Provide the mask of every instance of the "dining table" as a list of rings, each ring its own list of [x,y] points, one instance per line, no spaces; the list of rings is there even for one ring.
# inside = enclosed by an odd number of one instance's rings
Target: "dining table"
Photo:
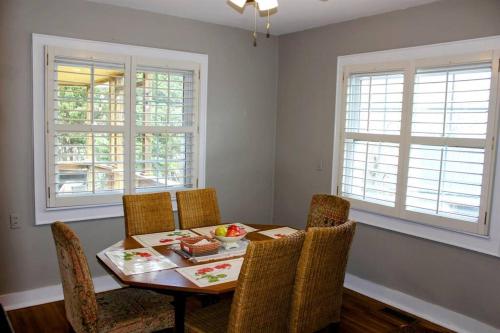
[[[237,281],[228,282],[204,287],[200,287],[190,281],[174,269],[169,269],[145,273],[129,275],[124,274],[120,268],[112,262],[106,254],[108,251],[123,250],[130,250],[145,247],[132,237],[128,237],[123,240],[103,250],[96,255],[98,260],[109,273],[116,278],[123,284],[127,286],[152,290],[172,296],[175,310],[175,332],[184,332],[184,325],[186,306],[186,298],[195,295],[219,295],[232,292],[236,289]],[[154,246],[155,250],[176,264],[178,268],[198,265],[170,248],[170,245]],[[283,227],[278,225],[248,224],[244,224],[258,230],[246,234],[246,238],[251,242],[256,241],[268,240],[273,239],[258,232]],[[230,259],[225,258],[211,261],[212,262]]]

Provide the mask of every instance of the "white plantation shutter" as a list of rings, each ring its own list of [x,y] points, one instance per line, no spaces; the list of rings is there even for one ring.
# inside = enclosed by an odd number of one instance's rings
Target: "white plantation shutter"
[[[125,86],[126,62],[115,62],[91,59],[80,59],[67,54],[60,56],[49,53],[51,61],[49,68],[47,85],[48,126],[47,141],[49,145],[47,151],[49,190],[49,203],[53,206],[70,206],[76,204],[102,203],[113,202],[125,192],[127,184],[125,173],[125,150],[126,130],[125,125],[126,111],[125,106],[126,90]]]
[[[342,138],[338,186],[337,192],[352,201],[353,207],[440,227],[469,232],[484,234],[488,233],[487,216],[494,146],[495,114],[494,97],[497,87],[493,87],[493,73],[494,63],[484,55],[476,56],[462,56],[451,60],[433,59],[373,65],[352,65],[344,68],[345,79],[341,133]],[[389,68],[402,68],[392,72]]]
[[[411,144],[406,201],[406,210],[441,216],[472,222],[478,222],[484,163],[484,149]]]
[[[140,66],[136,69],[135,122],[136,126],[135,139],[135,164],[134,183],[137,191],[145,191],[159,189],[189,188],[196,187],[196,163],[197,121],[197,86],[196,82],[197,70],[188,70],[166,69]]]
[[[347,87],[346,103],[343,163],[341,183],[341,194],[350,198],[387,206],[394,207],[396,200],[396,190],[399,160],[399,138],[402,112],[404,76],[402,72],[392,72],[388,73],[356,74],[349,76]]]
[[[46,137],[47,207],[64,207],[119,203],[123,194],[144,191],[162,191],[197,187],[198,120],[199,64],[163,61],[158,67],[158,61],[122,55],[103,54],[48,47],[46,51],[46,108],[47,130]]]
[[[491,74],[491,63],[466,65],[416,70],[414,86],[407,190],[405,206],[406,210],[470,222],[479,222],[483,179],[490,98]]]

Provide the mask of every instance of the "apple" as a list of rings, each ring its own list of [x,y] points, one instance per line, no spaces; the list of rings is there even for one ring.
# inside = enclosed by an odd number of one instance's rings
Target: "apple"
[[[230,225],[228,229],[228,231],[233,230],[239,233],[241,233],[241,228],[239,226],[235,225]]]
[[[215,235],[224,237],[225,236],[227,235],[228,231],[228,229],[224,226],[220,226],[215,229]]]
[[[224,236],[229,237],[234,237],[239,236],[239,232],[233,229],[228,229],[227,234]]]

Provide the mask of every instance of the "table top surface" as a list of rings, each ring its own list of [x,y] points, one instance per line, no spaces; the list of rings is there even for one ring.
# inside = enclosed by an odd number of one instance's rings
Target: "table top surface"
[[[220,294],[233,291],[236,287],[237,281],[220,284],[204,287],[200,287],[190,281],[184,277],[174,269],[164,270],[132,275],[126,275],[107,257],[106,252],[113,250],[126,250],[144,247],[134,239],[129,237],[124,240],[117,243],[105,249],[96,255],[100,263],[123,283],[130,286],[176,292],[214,294]],[[165,256],[180,267],[185,267],[207,263],[193,263],[170,249],[168,245],[163,246],[155,246],[154,249]],[[281,227],[277,225],[245,224],[259,230],[247,234],[246,238],[251,241],[271,240],[271,238],[257,232],[260,231],[273,229]],[[227,258],[214,261],[229,260]]]

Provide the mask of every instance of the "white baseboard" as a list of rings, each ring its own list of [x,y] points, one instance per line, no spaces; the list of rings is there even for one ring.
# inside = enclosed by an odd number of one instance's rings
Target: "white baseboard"
[[[495,328],[477,320],[445,308],[403,293],[369,281],[350,274],[346,274],[344,286],[350,289],[377,300],[452,330],[462,333],[500,333],[500,329]],[[62,286],[59,284],[50,286],[8,294],[0,295],[0,302],[4,307],[6,311],[62,300],[63,298]],[[122,287],[118,282],[108,275],[93,278],[96,293],[100,292],[115,289]]]
[[[6,311],[52,302],[64,299],[63,294],[62,285],[58,284],[24,291],[0,295],[0,302]],[[93,278],[95,292],[101,292],[121,288],[121,285],[109,275]]]
[[[406,294],[358,277],[350,274],[346,274],[344,285],[345,287],[382,302],[412,314],[449,329],[462,333],[500,333],[500,329],[491,326],[472,318],[445,308]]]

